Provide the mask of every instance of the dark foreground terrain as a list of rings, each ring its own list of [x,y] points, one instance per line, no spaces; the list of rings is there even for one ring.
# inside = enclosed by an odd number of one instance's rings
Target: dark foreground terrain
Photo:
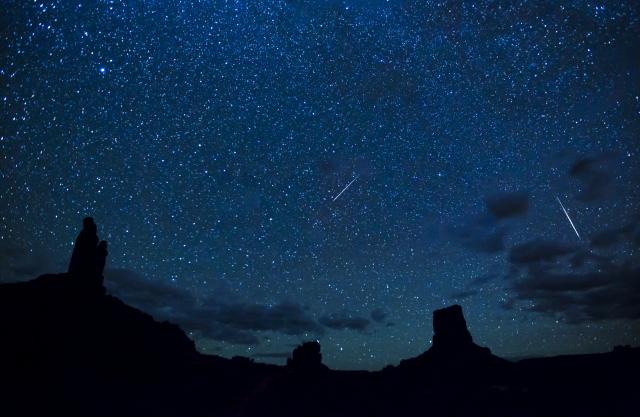
[[[168,323],[159,323],[150,316],[105,293],[104,288],[69,274],[42,276],[29,282],[0,285],[0,384],[0,415],[82,416],[346,416],[435,415],[547,416],[638,415],[640,384],[640,349],[623,347],[608,353],[523,360],[515,363],[501,359],[473,343],[459,305],[435,311],[433,347],[421,355],[379,372],[331,371],[321,364],[320,346],[315,341],[296,348],[286,367],[254,363],[244,358],[229,359],[197,353],[193,343],[178,326]]]
[[[255,363],[247,358],[228,359],[197,353],[193,343],[177,325],[159,321],[107,294],[103,285],[108,244],[97,237],[97,225],[87,216],[76,241],[67,273],[41,276],[29,282],[0,285],[0,416],[395,416],[463,416],[476,415],[509,416],[570,415],[595,416],[637,415],[638,403],[640,348],[618,347],[611,353],[524,360],[514,364],[492,354],[489,349],[475,344],[468,330],[461,307],[456,305],[433,312],[433,345],[424,353],[378,372],[330,371],[321,361],[320,345],[316,342],[307,342],[295,348],[285,367]]]

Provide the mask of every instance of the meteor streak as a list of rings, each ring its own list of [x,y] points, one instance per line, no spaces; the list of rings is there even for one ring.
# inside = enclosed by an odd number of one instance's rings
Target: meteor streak
[[[573,222],[564,206],[558,196],[556,196],[556,198],[560,205],[564,213],[573,229],[578,238],[581,240],[581,238]]]
[[[334,197],[332,201],[335,202],[347,189],[351,186],[353,182],[355,182],[358,177],[357,175],[352,181],[347,184],[341,192]]]

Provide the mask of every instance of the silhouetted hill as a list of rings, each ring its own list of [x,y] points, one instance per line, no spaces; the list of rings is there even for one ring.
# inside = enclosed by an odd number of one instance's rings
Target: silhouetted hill
[[[8,407],[21,415],[179,415],[194,404],[184,402],[199,392],[203,401],[197,401],[197,409],[218,410],[236,406],[265,371],[276,367],[198,354],[193,343],[178,326],[167,322],[157,322],[150,316],[105,293],[104,289],[70,274],[42,275],[29,282],[0,285],[0,331],[2,335],[0,358],[2,373],[2,393],[14,401],[2,403],[0,407]],[[202,407],[211,397],[211,390],[224,399]]]
[[[36,355],[54,355],[58,358],[74,357],[90,349],[92,355],[97,355],[104,360],[135,356],[145,361],[158,360],[196,354],[195,345],[178,326],[167,322],[157,323],[151,316],[125,304],[117,298],[106,294],[102,287],[93,288],[69,274],[42,275],[31,282],[4,284],[0,287],[0,318],[4,328],[17,337],[7,340],[2,349],[19,349],[24,357]],[[79,339],[85,342],[78,344]]]
[[[424,353],[378,372],[329,370],[323,363],[319,342],[305,342],[295,349],[286,367],[262,364],[241,356],[230,359],[197,353],[193,343],[177,325],[162,322],[106,293],[102,284],[108,244],[99,240],[92,219],[87,218],[77,240],[68,273],[42,276],[29,282],[0,285],[0,416],[11,416],[391,416],[429,415],[434,416],[567,416],[632,416],[638,409],[637,393],[640,386],[640,348],[619,347],[610,353],[527,359],[515,363],[496,357],[488,348],[477,346],[468,330],[461,306],[456,305],[435,311],[433,315],[433,345]]]

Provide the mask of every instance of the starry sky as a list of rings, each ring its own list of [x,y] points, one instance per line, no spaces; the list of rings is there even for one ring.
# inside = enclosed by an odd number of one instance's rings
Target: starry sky
[[[319,339],[325,364],[338,369],[378,369],[427,350],[432,336],[432,310],[461,303],[474,341],[505,357],[608,351],[616,344],[640,344],[640,138],[640,14],[637,2],[601,1],[303,1],[95,1],[3,0],[0,15],[0,282],[26,280],[45,272],[64,272],[84,215],[94,216],[100,236],[110,242],[105,284],[111,293],[157,317],[181,324],[203,352],[280,363],[300,341]]]

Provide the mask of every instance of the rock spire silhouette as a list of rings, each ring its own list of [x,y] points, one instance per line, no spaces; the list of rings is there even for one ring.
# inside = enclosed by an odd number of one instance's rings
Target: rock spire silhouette
[[[97,232],[97,227],[92,217],[86,217],[83,221],[83,228],[76,239],[68,270],[69,275],[86,281],[97,286],[102,286],[103,282],[103,273],[106,262],[106,258],[108,254],[106,241],[100,241]]]

